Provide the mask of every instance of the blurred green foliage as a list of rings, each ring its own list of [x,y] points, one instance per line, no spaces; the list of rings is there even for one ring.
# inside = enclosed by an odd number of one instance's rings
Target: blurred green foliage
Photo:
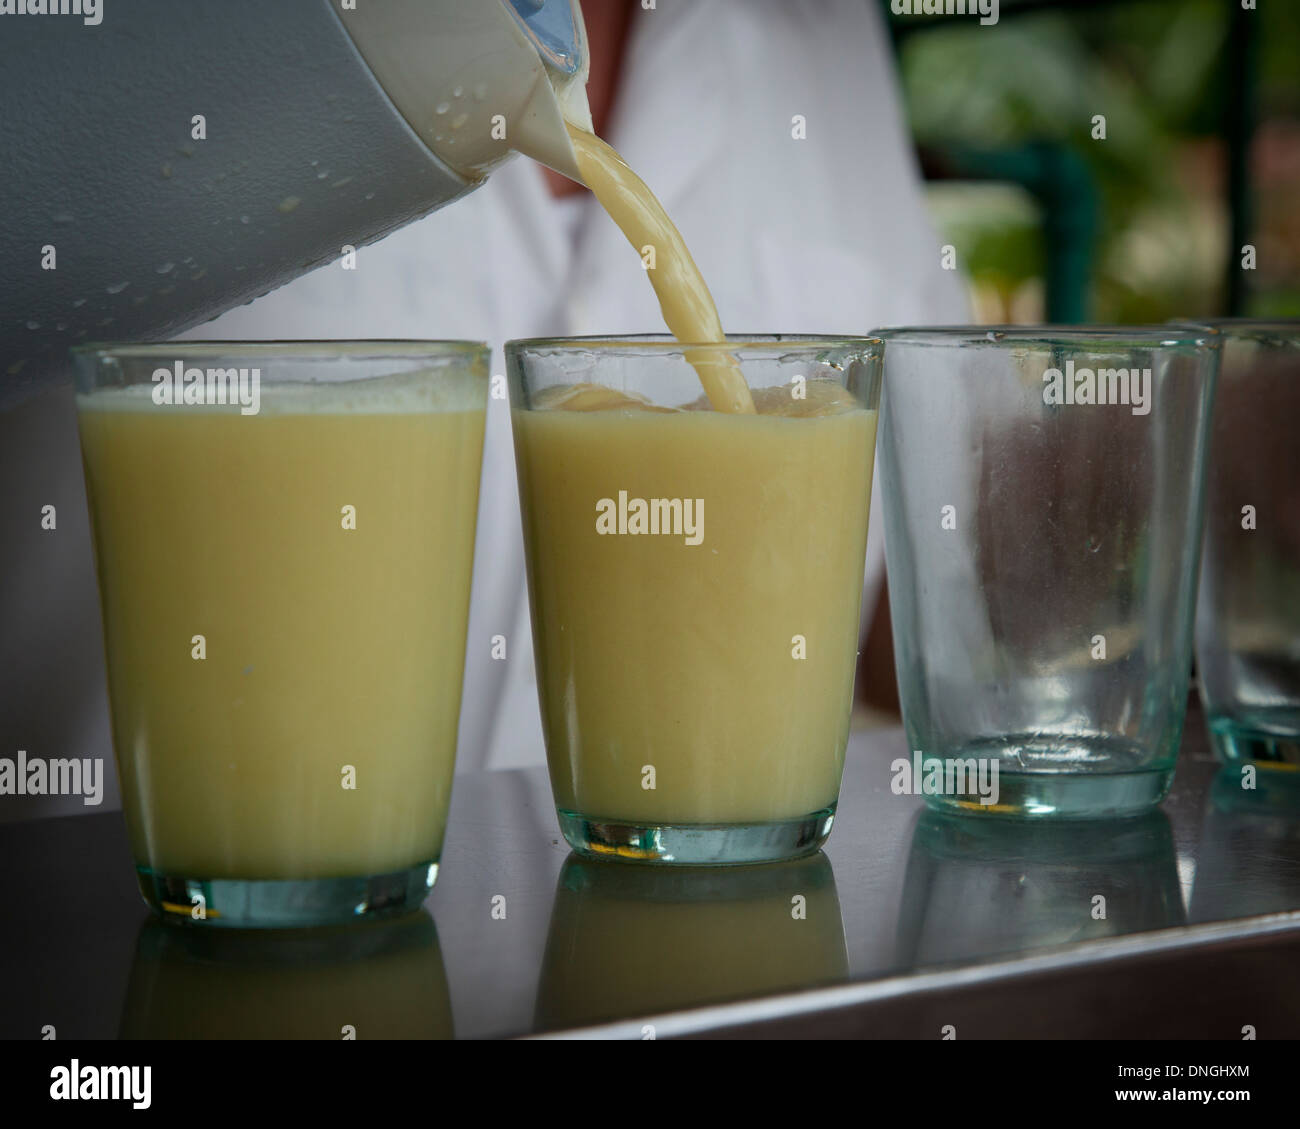
[[[982,27],[973,18],[892,17],[899,35],[902,82],[915,140],[940,154],[946,145],[1006,149],[1041,140],[1071,148],[1087,164],[1102,204],[1089,317],[1099,321],[1139,322],[1221,313],[1229,227],[1223,131],[1229,73],[1225,56],[1233,0],[1153,0],[1105,4],[1067,3],[1017,14],[1013,0],[1002,0],[999,23]],[[1008,215],[1007,203],[972,189],[964,205],[945,188],[934,211],[945,236],[955,242],[973,283],[1008,295],[1042,274],[1043,255],[1053,251],[1026,237],[1025,225],[1034,221],[1032,205]],[[1253,313],[1300,313],[1300,228],[1289,218],[1300,184],[1286,177],[1287,160],[1266,162],[1252,158],[1254,215],[1261,245],[1272,253],[1251,278]],[[1259,0],[1254,79],[1260,125],[1292,124],[1273,149],[1297,146],[1291,169],[1300,167],[1300,0]],[[1094,115],[1105,115],[1106,140],[1093,139]]]

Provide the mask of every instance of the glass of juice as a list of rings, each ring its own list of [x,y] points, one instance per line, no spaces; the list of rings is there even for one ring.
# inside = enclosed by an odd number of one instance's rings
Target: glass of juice
[[[870,338],[748,337],[694,346],[662,335],[511,342],[507,352],[540,702],[552,783],[562,832],[578,853],[601,858],[701,865],[762,862],[813,853],[830,833],[838,797],[851,709],[880,379],[881,343]],[[721,411],[701,387],[702,372],[744,382]]]
[[[1208,330],[1079,327],[958,327],[884,331],[887,390],[882,420],[881,473],[891,614],[902,713],[921,795],[932,805],[965,811],[1041,817],[1099,818],[1137,813],[1162,800],[1172,782],[1190,685],[1192,621],[1197,579],[1208,427],[1221,345]]]
[[[1224,335],[1224,352],[1212,429],[1196,640],[1200,690],[1215,750],[1225,762],[1300,768],[1300,442],[1295,431],[1300,420],[1300,321],[1276,322],[1229,320],[1211,323]]]
[[[89,346],[75,351],[78,414],[101,597],[113,730],[124,811],[142,892],[150,907],[177,921],[233,926],[315,926],[419,905],[436,877],[447,814],[459,715],[488,374],[488,348],[465,342],[215,343]]]

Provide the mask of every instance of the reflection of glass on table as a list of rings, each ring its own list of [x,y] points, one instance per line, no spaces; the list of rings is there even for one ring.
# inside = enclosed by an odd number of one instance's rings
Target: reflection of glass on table
[[[558,881],[538,995],[535,1025],[543,1030],[660,1014],[677,1009],[835,983],[847,978],[848,962],[839,902],[830,861],[820,852],[805,859],[751,868],[662,868],[615,866],[570,856]]]

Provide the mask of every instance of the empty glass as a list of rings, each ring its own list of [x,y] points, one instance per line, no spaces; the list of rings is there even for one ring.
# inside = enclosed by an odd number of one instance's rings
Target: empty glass
[[[959,328],[887,330],[880,466],[890,597],[902,713],[911,748],[920,758],[923,795],[934,805],[1024,815],[1096,817],[1136,812],[1161,800],[1172,781],[1187,699],[1207,431],[1219,350],[1215,335],[1199,330],[1112,328]]]
[[[1206,516],[1196,634],[1196,652],[1201,694],[1216,751],[1224,761],[1244,760],[1300,766],[1300,437],[1300,322],[1225,321],[1212,323],[1224,336],[1224,352],[1214,415],[1206,492]]]

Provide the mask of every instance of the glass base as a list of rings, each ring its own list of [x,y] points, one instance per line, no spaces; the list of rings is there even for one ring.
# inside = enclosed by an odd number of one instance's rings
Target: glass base
[[[922,754],[920,775],[931,786],[932,765],[945,765],[941,790],[921,792],[927,804],[938,810],[978,813],[982,815],[1064,819],[1102,819],[1139,814],[1160,803],[1170,788],[1174,775],[1174,758],[1157,759],[1136,743],[1102,734],[1024,735],[974,741],[955,750]],[[998,768],[995,789],[992,768]]]
[[[203,879],[161,874],[146,867],[137,866],[138,883],[145,902],[167,920],[189,925],[235,928],[279,928],[320,926],[398,914],[418,908],[436,882],[438,863],[424,862],[405,870],[382,875],[298,880]]]
[[[791,820],[743,824],[643,824],[595,819],[561,809],[557,812],[563,836],[577,854],[594,859],[689,866],[717,866],[754,864],[790,860],[815,853],[828,838],[834,819],[834,805]]]
[[[1078,819],[1104,819],[1137,815],[1159,804],[1168,793],[1174,778],[1174,770],[1170,768],[1143,772],[1095,774],[1077,773],[1041,773],[1025,774],[999,773],[999,795],[997,804],[982,804],[978,793],[924,796],[926,803],[937,810],[971,812],[987,815],[1027,818]]]
[[[1220,760],[1226,763],[1248,762],[1252,761],[1267,764],[1300,766],[1300,733],[1276,731],[1241,725],[1226,718],[1212,719],[1209,728],[1213,747]]]

